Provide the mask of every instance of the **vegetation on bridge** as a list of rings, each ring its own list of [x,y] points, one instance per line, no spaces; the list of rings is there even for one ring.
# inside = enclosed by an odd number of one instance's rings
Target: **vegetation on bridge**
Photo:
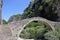
[[[21,38],[30,39],[32,39],[37,38],[38,33],[40,33],[39,36],[41,36],[37,39],[42,39],[40,40],[44,39],[45,40],[45,39],[44,37],[43,39],[45,33],[49,31],[51,31],[51,29],[41,22],[39,21],[34,21],[30,23],[29,23],[22,31],[20,35]]]
[[[25,27],[20,34],[20,37],[25,39],[29,39],[42,40],[60,40],[60,27],[57,27],[55,31],[54,31],[46,25],[43,23],[39,21],[34,21],[32,22],[31,22],[27,25]]]

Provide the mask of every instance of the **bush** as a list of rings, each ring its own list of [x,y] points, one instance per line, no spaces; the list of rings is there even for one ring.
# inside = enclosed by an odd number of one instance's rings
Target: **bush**
[[[49,32],[45,34],[45,38],[49,40],[59,40],[59,36],[58,38],[59,33],[55,31],[56,32],[50,31],[52,32]]]
[[[5,20],[1,20],[3,21],[3,24],[7,24],[9,23]]]
[[[51,31],[45,34],[45,38],[49,40],[60,40],[60,28],[58,26],[55,31]]]
[[[20,35],[20,37],[27,39],[31,39],[40,40],[60,40],[60,28],[58,26],[57,28],[55,27],[56,28],[55,31],[50,30],[47,26],[40,22],[32,22],[28,24],[24,29],[24,31],[23,29]]]
[[[39,10],[42,11],[43,9],[43,5],[40,5]]]
[[[36,3],[40,0],[35,0],[34,3]]]
[[[21,37],[27,39],[34,39],[38,33],[39,32],[40,32],[40,36],[43,36],[44,33],[49,30],[48,27],[46,27],[43,23],[39,22],[32,22],[28,24],[21,33],[20,36]]]

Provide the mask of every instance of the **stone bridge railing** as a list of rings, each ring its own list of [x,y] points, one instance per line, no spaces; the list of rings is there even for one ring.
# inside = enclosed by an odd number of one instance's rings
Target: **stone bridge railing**
[[[1,31],[2,33],[0,34],[0,36],[1,36],[1,34],[4,35],[4,37],[6,38],[6,40],[17,40],[18,37],[19,37],[19,34],[21,33],[22,30],[23,30],[26,25],[29,24],[30,22],[32,22],[32,21],[40,21],[42,22],[49,27],[54,31],[55,29],[54,27],[56,23],[58,23],[58,22],[49,21],[49,20],[40,17],[33,17],[34,18],[24,19],[24,20],[15,21],[8,24],[8,25],[5,26],[1,26],[1,30],[3,30]],[[5,36],[4,33],[6,34]],[[2,37],[0,37],[2,39]],[[5,40],[4,38],[3,40]],[[3,32],[2,31],[3,31]],[[7,35],[8,34],[8,35]],[[7,36],[7,37],[6,37]]]

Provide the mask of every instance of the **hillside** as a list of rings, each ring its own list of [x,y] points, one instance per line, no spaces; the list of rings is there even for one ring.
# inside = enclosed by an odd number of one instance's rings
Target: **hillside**
[[[22,16],[23,20],[25,18],[37,17],[41,17],[45,18],[49,20],[56,21],[60,21],[60,11],[59,13],[60,9],[59,11],[59,4],[58,6],[59,2],[60,1],[54,0],[35,0],[31,2],[30,3],[30,4],[25,10],[23,14],[23,18]]]

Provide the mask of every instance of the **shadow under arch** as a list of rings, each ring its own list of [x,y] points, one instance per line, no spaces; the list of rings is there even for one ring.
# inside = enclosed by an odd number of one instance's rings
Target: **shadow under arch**
[[[18,37],[19,36],[23,29],[31,22],[36,21],[40,21],[41,22],[48,27],[53,30],[54,29],[50,26],[52,25],[48,23],[48,22],[40,20],[34,19],[36,20],[31,20],[23,26],[22,30],[18,33]]]

